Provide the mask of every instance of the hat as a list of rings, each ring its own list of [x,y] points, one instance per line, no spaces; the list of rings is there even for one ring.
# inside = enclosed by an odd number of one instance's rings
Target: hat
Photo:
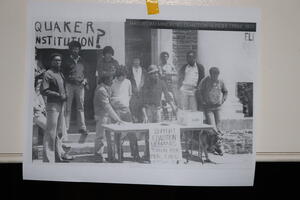
[[[150,65],[148,69],[148,74],[155,73],[155,72],[159,72],[159,70],[157,66],[155,65]]]
[[[57,52],[53,53],[50,55],[50,60],[52,61],[54,57],[59,56],[61,59],[62,57],[63,56],[59,53],[55,53]]]

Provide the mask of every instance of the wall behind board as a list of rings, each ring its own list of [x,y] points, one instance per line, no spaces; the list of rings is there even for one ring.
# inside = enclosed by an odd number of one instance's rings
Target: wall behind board
[[[299,37],[300,33],[300,14],[299,10],[300,6],[300,1],[296,0],[288,0],[284,1],[276,0],[159,0],[160,5],[188,5],[244,7],[252,7],[261,9],[261,39],[260,50],[261,54],[260,87],[260,92],[261,98],[259,99],[260,107],[257,116],[256,140],[257,160],[262,161],[300,161],[300,136],[298,128],[300,108],[299,104],[300,100],[299,78],[300,70],[300,41]],[[16,0],[1,0],[0,3],[0,62],[0,85],[1,89],[0,118],[0,162],[22,162],[22,157],[24,130],[24,119],[26,108],[24,96],[25,92],[25,87],[26,37],[26,1]],[[145,0],[99,0],[96,2],[132,3],[145,4]],[[91,0],[84,2],[93,2]]]

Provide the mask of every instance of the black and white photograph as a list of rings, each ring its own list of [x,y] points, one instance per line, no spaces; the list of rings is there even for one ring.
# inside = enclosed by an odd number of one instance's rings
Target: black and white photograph
[[[166,7],[165,13],[151,18],[145,14],[135,13],[128,13],[129,7],[97,4],[86,4],[86,8],[95,7],[83,15],[76,15],[76,10],[83,10],[84,4],[75,5],[71,15],[64,17],[61,9],[51,13],[59,4],[50,4],[44,18],[41,14],[45,7],[38,11],[38,5],[32,5],[28,26],[28,57],[29,85],[28,132],[26,136],[24,168],[25,178],[45,180],[177,185],[253,185],[255,158],[255,112],[256,106],[259,38],[256,12],[246,11],[243,19],[233,19],[228,9],[217,15],[206,7],[207,11],[199,15],[193,13],[196,8],[189,7],[182,9],[185,13],[192,12],[184,17],[180,14],[176,17],[176,7]],[[109,20],[109,14],[123,9],[119,19],[115,16]],[[95,17],[96,12],[102,13]]]

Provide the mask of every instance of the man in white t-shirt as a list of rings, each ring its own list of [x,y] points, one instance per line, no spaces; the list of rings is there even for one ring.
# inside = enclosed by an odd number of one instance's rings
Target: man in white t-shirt
[[[129,105],[130,99],[132,95],[132,88],[131,83],[126,77],[127,72],[125,67],[124,66],[120,66],[116,71],[116,77],[113,82],[111,89],[112,93],[111,98],[112,105],[117,114],[119,115],[120,119],[126,122],[132,122],[132,117],[130,112]],[[132,156],[135,161],[139,161],[140,159],[138,148],[137,138],[135,133],[131,133],[126,136],[129,138],[131,153]]]
[[[181,93],[181,108],[184,110],[189,110],[196,111],[200,108],[197,104],[196,97],[195,95],[196,89],[200,82],[204,77],[205,76],[204,67],[200,64],[196,62],[196,53],[193,51],[189,51],[186,56],[187,62],[179,71],[178,76],[178,87]]]

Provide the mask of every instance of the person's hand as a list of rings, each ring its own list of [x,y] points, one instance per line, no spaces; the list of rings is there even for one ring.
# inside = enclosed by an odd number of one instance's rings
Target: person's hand
[[[148,121],[149,121],[147,116],[144,116],[143,121],[143,123],[148,123]]]
[[[84,79],[82,82],[83,85],[86,86],[88,82],[87,83],[87,79]]]
[[[60,95],[61,101],[66,101],[67,100],[67,96],[64,94],[62,94]]]
[[[119,125],[125,125],[126,122],[122,121],[123,120],[118,120],[117,123]]]
[[[222,103],[220,104],[223,104],[226,100],[227,99],[223,97],[222,99]]]
[[[173,103],[171,103],[171,106],[174,113],[176,113],[178,109],[178,107]]]

